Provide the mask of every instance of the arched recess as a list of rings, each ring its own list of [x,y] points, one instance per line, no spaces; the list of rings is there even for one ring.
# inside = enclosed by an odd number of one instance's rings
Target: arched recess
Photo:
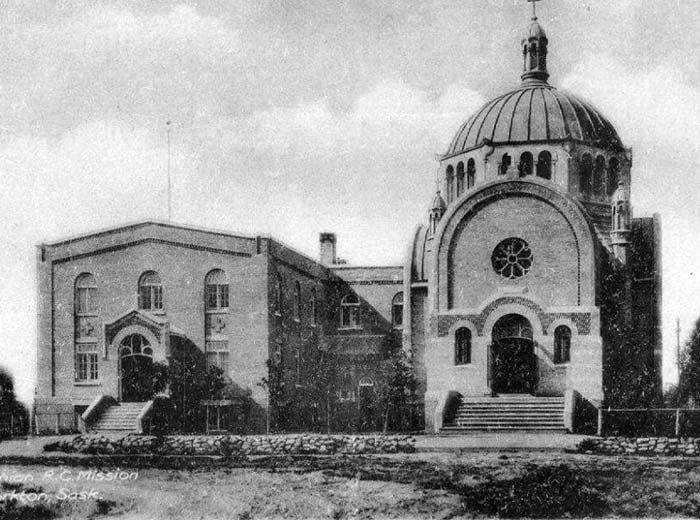
[[[443,217],[434,237],[434,252],[436,261],[432,262],[430,281],[431,307],[433,312],[448,310],[448,275],[452,245],[462,226],[466,225],[483,208],[506,197],[529,197],[541,201],[549,206],[562,216],[576,243],[578,288],[577,305],[593,305],[595,296],[595,244],[590,224],[578,204],[549,187],[545,182],[532,177],[525,179],[514,179],[498,180],[482,186],[450,208]]]

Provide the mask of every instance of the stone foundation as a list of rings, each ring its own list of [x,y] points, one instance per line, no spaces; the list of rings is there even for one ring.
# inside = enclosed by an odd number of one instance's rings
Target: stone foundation
[[[605,437],[603,438],[587,438],[580,442],[577,447],[580,452],[587,453],[611,455],[667,455],[696,456],[700,455],[700,438],[679,438],[657,437],[632,438],[624,437]]]
[[[44,451],[60,451],[68,453],[130,455],[201,455],[224,456],[285,455],[307,454],[318,455],[343,454],[392,453],[402,452],[409,453],[415,451],[415,439],[408,436],[368,436],[300,434],[247,436],[224,435],[214,436],[170,436],[160,437],[131,434],[119,439],[111,439],[98,435],[80,435],[73,438],[45,445]]]

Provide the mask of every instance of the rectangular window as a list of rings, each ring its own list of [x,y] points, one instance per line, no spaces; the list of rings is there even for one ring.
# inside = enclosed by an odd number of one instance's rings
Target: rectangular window
[[[229,308],[229,288],[228,284],[208,284],[206,287],[206,305],[208,310],[215,309]]]
[[[94,381],[98,379],[98,360],[97,347],[96,343],[76,344],[75,375],[76,381]]]
[[[213,284],[206,286],[206,293],[207,309],[217,309],[217,285]]]
[[[152,289],[153,309],[163,309],[162,294],[162,286],[153,286]]]
[[[151,288],[149,286],[141,287],[141,292],[140,296],[141,302],[141,308],[147,310],[152,308],[151,292]]]
[[[214,366],[220,368],[225,376],[229,376],[229,347],[227,341],[208,341],[206,344],[206,357],[208,366]]]
[[[228,308],[229,304],[229,286],[226,284],[218,285],[219,289],[219,298],[220,308]]]

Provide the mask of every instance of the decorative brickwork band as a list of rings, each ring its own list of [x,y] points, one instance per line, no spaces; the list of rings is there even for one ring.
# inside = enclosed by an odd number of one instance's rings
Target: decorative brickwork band
[[[526,298],[514,296],[515,297],[504,297],[493,301],[479,314],[453,315],[442,315],[438,316],[438,336],[443,337],[447,336],[451,327],[459,321],[468,320],[476,326],[479,336],[484,336],[484,326],[487,318],[495,309],[503,305],[516,304],[526,307],[533,311],[538,317],[545,335],[547,334],[547,330],[554,321],[560,319],[569,319],[574,323],[580,335],[589,335],[591,331],[591,314],[582,312],[554,313],[547,313],[539,306]]]

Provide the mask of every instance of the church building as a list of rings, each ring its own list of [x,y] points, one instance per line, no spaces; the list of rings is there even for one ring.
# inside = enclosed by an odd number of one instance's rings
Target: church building
[[[339,404],[360,410],[377,382],[376,364],[387,341],[397,341],[411,360],[416,379],[415,403],[427,432],[458,430],[576,429],[582,411],[606,405],[615,364],[610,361],[624,331],[646,347],[634,362],[648,385],[661,392],[661,285],[659,216],[634,219],[631,206],[632,154],[609,121],[589,103],[550,85],[547,67],[549,40],[534,15],[520,48],[522,66],[520,86],[486,103],[461,126],[440,160],[440,180],[424,225],[417,228],[402,266],[348,266],[337,259],[335,234],[320,233],[319,259],[313,259],[270,237],[250,237],[159,222],[142,222],[38,246],[38,371],[35,412],[37,430],[72,429],[91,413],[122,409],[110,425],[116,429],[138,429],[150,402],[127,384],[136,362],[169,361],[185,343],[198,349],[210,364],[220,367],[230,382],[250,394],[259,412],[249,418],[251,432],[264,430],[270,394],[261,383],[277,365],[301,388],[315,369],[313,351],[334,351],[344,363],[336,384]]]

